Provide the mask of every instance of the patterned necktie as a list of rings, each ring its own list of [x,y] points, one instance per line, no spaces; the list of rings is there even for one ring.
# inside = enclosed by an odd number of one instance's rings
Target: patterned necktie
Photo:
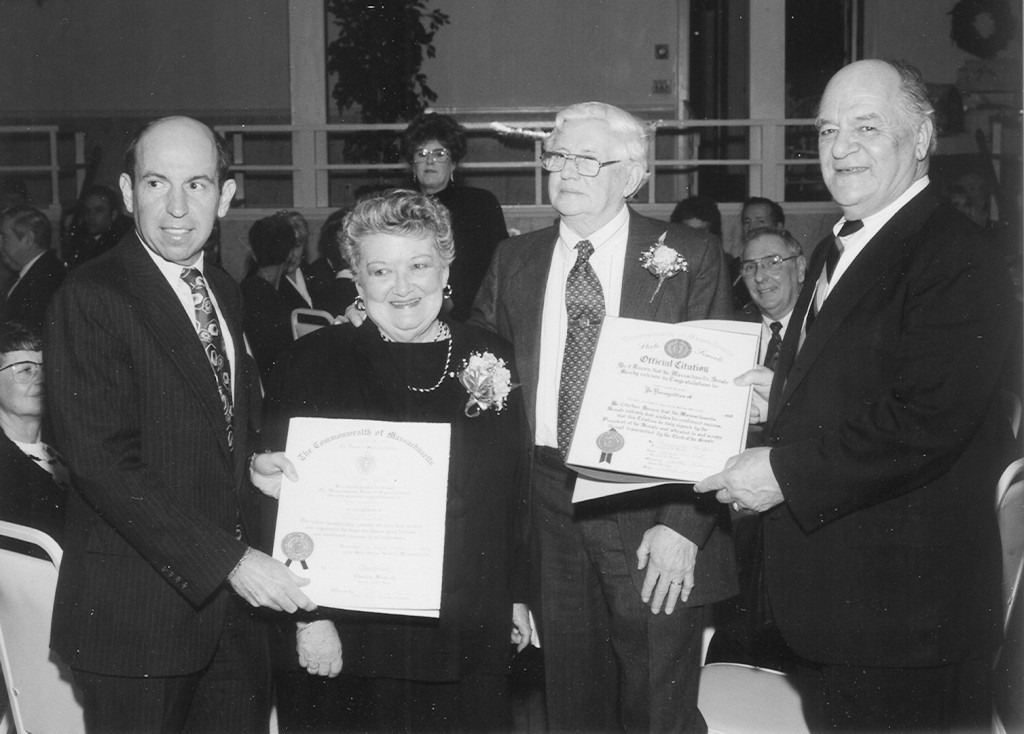
[[[813,302],[807,316],[805,330],[809,329],[822,307],[828,292],[828,288],[844,248],[841,239],[854,233],[863,228],[863,222],[859,220],[847,220],[843,224],[837,237],[834,237],[826,259],[825,267],[819,276],[815,289]]]
[[[230,366],[220,325],[204,278],[197,268],[184,268],[181,277],[191,289],[195,314],[195,324],[200,340],[213,371],[222,403],[229,447],[233,447],[233,409]]]
[[[579,411],[582,395],[589,372],[601,324],[606,313],[603,292],[600,282],[589,260],[594,251],[593,245],[587,239],[576,244],[577,258],[567,277],[565,298],[568,322],[559,389],[557,420],[557,437],[559,450],[564,458],[569,448]]]
[[[771,332],[771,336],[768,342],[763,363],[764,366],[775,372],[778,364],[782,344],[781,334],[782,324],[777,321],[773,321],[769,326]]]

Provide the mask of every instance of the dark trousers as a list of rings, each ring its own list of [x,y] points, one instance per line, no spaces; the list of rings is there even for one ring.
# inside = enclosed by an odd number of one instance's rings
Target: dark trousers
[[[509,732],[512,726],[512,718],[508,676],[482,674],[466,675],[456,682],[429,682],[381,678],[362,678],[343,674],[334,679],[311,676],[303,669],[278,673],[275,677],[280,729],[284,733],[334,734],[342,732],[462,732],[475,734]]]
[[[804,661],[800,662],[795,680],[803,698],[805,715],[812,732],[850,732],[856,734],[880,732],[953,732],[962,733],[989,732],[991,727],[991,658],[986,654],[976,658],[955,664],[929,668],[878,668],[840,665],[819,665]]]
[[[268,731],[270,706],[269,654],[264,626],[245,602],[233,596],[229,602],[222,635],[213,658],[203,670],[189,675],[161,677],[123,677],[73,670],[74,680],[82,691],[86,728],[90,734],[169,734],[175,732],[194,732],[254,734]]]
[[[640,598],[641,573],[636,570],[636,548],[625,548],[614,512],[604,511],[608,504],[599,501],[574,507],[570,501],[574,474],[566,470],[556,452],[538,447],[533,478],[533,528],[540,558],[540,636],[545,667],[548,723],[552,732],[648,731],[653,732],[707,731],[697,707],[703,608],[677,608],[672,615],[653,615]]]

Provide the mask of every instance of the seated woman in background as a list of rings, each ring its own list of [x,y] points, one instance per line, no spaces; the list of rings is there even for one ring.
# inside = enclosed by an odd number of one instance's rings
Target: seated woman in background
[[[442,114],[424,113],[413,120],[405,131],[403,142],[406,157],[412,167],[413,175],[422,192],[432,195],[450,211],[456,258],[451,267],[446,295],[451,299],[451,319],[464,322],[470,315],[472,304],[498,243],[508,237],[502,209],[494,195],[486,190],[457,185],[453,179],[456,167],[466,154],[466,131],[452,118]]]
[[[318,251],[321,255],[309,265],[307,272],[307,280],[312,298],[314,308],[326,311],[337,317],[343,315],[348,307],[352,305],[357,295],[351,271],[342,254],[339,239],[342,222],[349,209],[338,209],[331,213],[323,223],[318,238]]]
[[[278,290],[291,308],[314,308],[309,279],[306,274],[306,263],[310,232],[308,222],[302,214],[293,210],[282,210],[276,213],[284,217],[291,225],[294,231],[298,253],[294,266],[285,271],[280,280]]]
[[[46,533],[61,544],[63,538],[64,510],[69,484],[68,469],[62,458],[49,446],[42,441],[42,424],[44,413],[44,394],[42,344],[40,338],[15,321],[0,326],[0,458],[0,520],[33,527]]]
[[[279,718],[282,730],[377,731],[509,731],[512,721],[508,687],[512,645],[527,646],[531,632],[525,600],[524,521],[529,444],[524,406],[512,374],[505,368],[490,372],[491,393],[470,392],[461,374],[470,362],[503,360],[509,370],[514,365],[510,345],[490,332],[451,321],[440,315],[453,249],[448,211],[429,196],[399,189],[360,202],[344,220],[342,240],[366,317],[359,327],[347,323],[324,328],[297,341],[282,357],[268,384],[263,435],[267,447],[278,452],[255,455],[250,473],[254,483],[272,497],[280,488],[281,470],[295,471],[282,452],[290,417],[346,418],[450,424],[451,433],[440,618],[434,619],[320,609],[316,621],[298,623],[297,659],[312,676],[341,677],[321,682],[300,669],[277,676]]]
[[[286,273],[297,268],[301,255],[293,225],[285,214],[279,213],[256,221],[249,230],[249,242],[254,262],[248,274],[241,283],[245,311],[243,327],[261,376],[265,380],[276,359],[292,343],[291,314],[294,307],[279,291],[279,286]]]

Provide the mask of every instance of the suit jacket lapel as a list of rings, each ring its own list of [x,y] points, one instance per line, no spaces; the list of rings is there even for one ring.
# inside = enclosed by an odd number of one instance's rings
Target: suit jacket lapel
[[[655,244],[667,227],[662,228],[639,216],[630,209],[629,229],[622,281],[619,312],[622,317],[646,320],[655,320],[658,305],[666,290],[663,286],[659,291],[657,278],[640,265],[640,256]]]
[[[124,249],[124,259],[130,292],[141,308],[139,313],[155,339],[165,351],[170,362],[183,376],[192,388],[196,398],[206,411],[225,454],[230,455],[224,423],[222,404],[208,360],[192,324],[165,278],[144,250],[145,246],[136,237],[135,242]],[[236,350],[245,348],[241,339],[235,341]]]
[[[815,319],[813,328],[808,332],[803,345],[799,345],[800,329],[788,329],[780,357],[779,374],[784,376],[784,381],[774,381],[769,403],[769,426],[781,407],[788,400],[842,323],[869,290],[903,260],[908,238],[919,230],[938,203],[930,186],[904,206],[875,234],[829,294],[825,305]],[[826,248],[818,245],[804,284],[793,314],[806,314],[816,282],[824,266]],[[829,242],[830,236],[821,243]]]
[[[517,341],[516,348],[523,352],[516,355],[521,372],[520,379],[524,386],[537,386],[540,380],[539,367],[544,296],[554,251],[558,238],[558,228],[547,228],[536,233],[531,241],[522,245],[520,265],[514,281],[509,284],[510,293],[516,293],[519,299],[515,329],[528,336]],[[535,431],[536,393],[533,389],[533,394],[527,395],[527,411],[531,424],[531,431]]]

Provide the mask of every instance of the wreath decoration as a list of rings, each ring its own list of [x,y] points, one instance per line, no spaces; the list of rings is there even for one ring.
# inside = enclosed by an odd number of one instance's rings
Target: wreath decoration
[[[990,58],[1007,46],[1017,29],[1017,20],[1012,11],[1009,0],[960,0],[949,13],[952,19],[950,37],[959,48],[983,59]],[[983,35],[984,30],[988,35]]]

